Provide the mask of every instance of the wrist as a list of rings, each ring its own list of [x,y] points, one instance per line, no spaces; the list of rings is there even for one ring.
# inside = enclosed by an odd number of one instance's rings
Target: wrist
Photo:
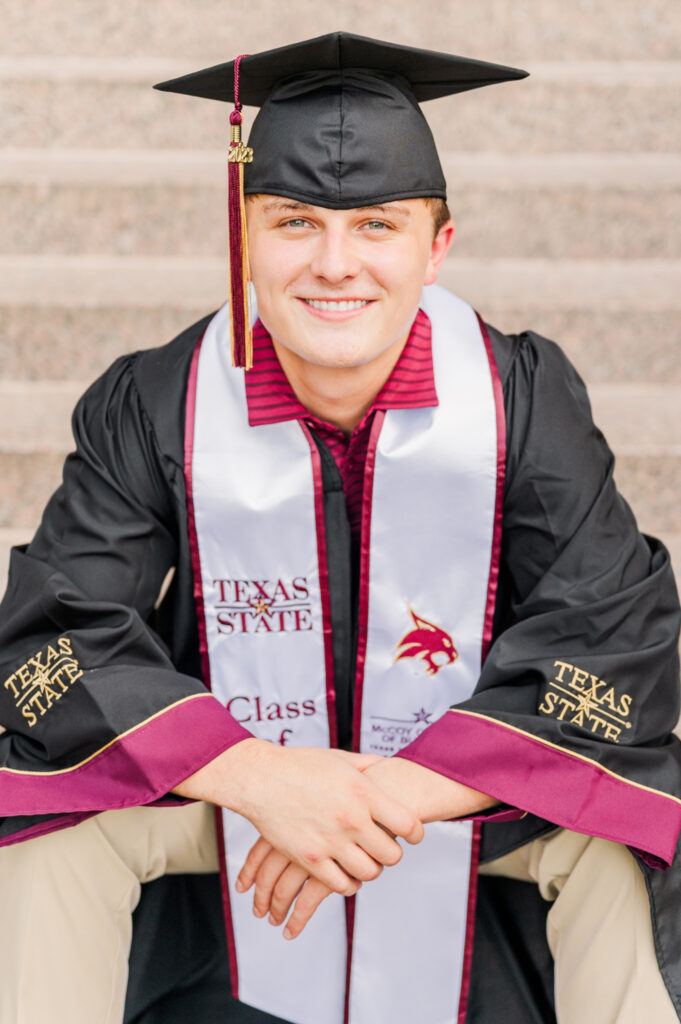
[[[264,740],[249,737],[231,746],[175,787],[173,792],[182,796],[215,804],[244,814],[249,805],[249,792],[253,781],[277,752],[273,745]]]

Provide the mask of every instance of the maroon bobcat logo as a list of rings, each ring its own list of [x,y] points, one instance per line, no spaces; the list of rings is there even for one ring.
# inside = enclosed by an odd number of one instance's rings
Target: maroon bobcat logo
[[[397,644],[395,661],[405,658],[422,658],[425,664],[425,670],[428,674],[433,675],[446,665],[454,662],[458,656],[458,652],[450,636],[444,630],[422,618],[409,608],[410,614],[416,628],[408,632]],[[437,663],[434,658],[439,655],[444,656],[445,660]]]

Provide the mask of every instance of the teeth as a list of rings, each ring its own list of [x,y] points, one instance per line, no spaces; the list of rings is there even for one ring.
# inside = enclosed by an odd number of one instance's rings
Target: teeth
[[[306,299],[307,304],[316,309],[328,311],[348,311],[361,308],[368,304],[369,300],[336,300],[332,301],[324,300],[316,300]]]

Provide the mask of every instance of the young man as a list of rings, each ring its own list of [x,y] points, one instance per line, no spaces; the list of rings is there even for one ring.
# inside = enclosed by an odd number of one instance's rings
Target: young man
[[[433,286],[453,237],[439,160],[416,101],[522,76],[511,69],[384,44],[340,33],[209,70],[163,87],[228,100],[262,104],[246,149],[234,138],[234,163],[244,163],[245,233],[232,173],[232,302],[163,348],[120,359],[86,394],[73,416],[77,447],[31,546],[15,551],[2,619],[1,855],[3,1020],[121,1021],[132,915],[143,882],[171,872],[215,870],[220,855],[233,992],[247,1005],[299,1024],[463,1021],[471,982],[473,927],[480,833],[485,872],[534,881],[551,906],[547,936],[555,961],[558,1020],[677,1021],[681,990],[676,946],[681,777],[678,742],[670,735],[678,712],[678,604],[665,549],[641,536],[612,482],[612,456],[592,422],[582,384],[555,346],[529,334],[508,338],[487,327],[464,302]],[[249,324],[240,307],[238,234],[247,235],[254,288],[253,368],[244,372],[229,363],[229,336],[247,361]],[[477,986],[469,1020],[496,1020],[494,985]],[[281,924],[300,890],[285,942],[259,915]],[[255,917],[243,892],[255,881]],[[30,983],[35,958],[40,961],[40,986]],[[210,805],[218,807],[217,849]]]

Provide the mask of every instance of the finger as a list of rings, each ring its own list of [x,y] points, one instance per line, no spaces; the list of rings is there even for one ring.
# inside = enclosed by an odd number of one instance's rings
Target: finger
[[[304,869],[295,864],[290,863],[279,877],[273,889],[270,901],[270,913],[269,922],[276,925],[282,924],[288,913],[294,900],[307,880],[311,877]]]
[[[359,753],[338,749],[334,749],[334,753],[348,763],[357,770],[362,772],[380,761],[385,759],[380,755],[365,753]]]
[[[361,848],[376,862],[385,866],[394,866],[399,862],[403,854],[402,848],[392,835],[385,830],[380,824],[375,823],[375,828],[363,836],[361,842]]]
[[[330,894],[331,890],[316,879],[311,878],[304,886],[300,894],[297,898],[292,912],[283,931],[284,938],[293,939],[299,935],[324,899]]]
[[[387,795],[377,786],[372,792],[369,805],[370,812],[373,819],[394,835],[403,837],[406,841],[412,844],[418,843],[422,840],[424,833],[423,825],[417,816]]]
[[[314,862],[301,858],[302,866],[315,878],[333,891],[345,896],[353,895],[357,890],[357,880],[353,878],[332,859],[328,857]]]
[[[269,910],[273,890],[279,878],[290,863],[290,858],[272,849],[261,865],[256,876],[253,900],[253,912],[258,917],[264,917]]]
[[[257,841],[251,848],[236,880],[235,887],[238,892],[246,892],[251,886],[255,880],[258,870],[265,859],[273,849],[270,843],[260,836]]]
[[[342,869],[352,878],[362,882],[373,880],[379,876],[383,870],[382,865],[367,854],[363,848],[354,844],[349,844],[336,856],[336,860]]]

